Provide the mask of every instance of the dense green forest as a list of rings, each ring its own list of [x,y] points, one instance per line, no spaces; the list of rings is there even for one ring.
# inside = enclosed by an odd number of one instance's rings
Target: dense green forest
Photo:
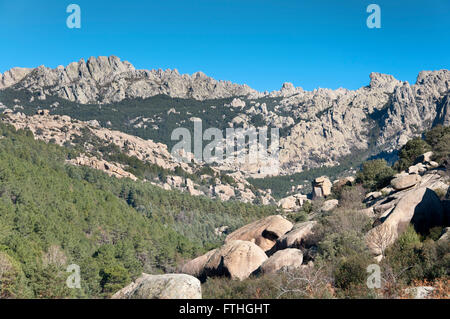
[[[60,298],[65,297],[106,297],[127,284],[142,272],[154,273],[174,271],[183,260],[190,258],[222,243],[224,237],[215,235],[214,228],[226,225],[232,230],[244,224],[275,212],[275,207],[260,207],[233,201],[229,202],[214,201],[205,197],[195,197],[176,191],[166,191],[145,182],[114,178],[103,173],[86,167],[77,167],[64,163],[73,150],[35,140],[31,131],[17,131],[9,125],[0,124],[0,297]],[[71,264],[79,264],[81,272],[81,289],[68,289],[65,283],[67,276],[66,267]]]

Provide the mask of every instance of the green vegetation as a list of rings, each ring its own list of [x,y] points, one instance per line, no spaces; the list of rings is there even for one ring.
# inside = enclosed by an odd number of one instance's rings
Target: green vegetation
[[[435,160],[441,163],[445,160],[450,158],[450,126],[437,125],[429,131],[425,133],[425,140],[431,147],[433,152],[434,160]]]
[[[274,212],[274,207],[259,207],[238,202],[221,202],[202,197],[195,197],[175,191],[165,191],[148,183],[110,177],[102,172],[85,167],[76,167],[64,163],[73,150],[34,140],[31,131],[17,131],[8,125],[0,124],[0,261],[1,267],[0,292],[1,297],[59,298],[72,297],[106,297],[128,283],[142,272],[153,273],[173,271],[180,263],[222,243],[223,238],[213,234],[216,227],[226,225],[233,229]],[[67,276],[66,267],[71,264],[78,264],[81,270],[81,289],[68,289],[65,284]]]
[[[362,168],[357,174],[357,182],[362,184],[365,188],[371,190],[371,191],[382,188],[388,185],[394,174],[394,170],[388,166],[386,161],[383,159],[378,159],[369,161],[363,163]]]
[[[409,166],[413,165],[416,158],[421,155],[431,150],[431,146],[425,141],[420,138],[414,138],[406,143],[401,149],[399,153],[399,160],[395,164],[393,168],[397,170],[397,171],[401,171],[406,170]]]

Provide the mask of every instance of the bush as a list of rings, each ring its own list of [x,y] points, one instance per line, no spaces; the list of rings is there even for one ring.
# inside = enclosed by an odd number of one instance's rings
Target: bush
[[[433,155],[434,159],[439,162],[449,158],[450,154],[450,145],[448,141],[450,141],[450,126],[437,125],[432,129],[425,134],[425,140],[431,147],[434,154]]]
[[[431,146],[426,142],[420,138],[415,138],[408,141],[401,149],[399,153],[399,159],[394,165],[394,170],[401,171],[406,170],[409,166],[413,165],[416,158],[421,155],[431,150]]]
[[[371,262],[368,258],[360,255],[355,255],[348,258],[342,259],[337,267],[334,272],[334,278],[335,286],[340,289],[347,290],[354,287],[365,283],[367,277],[367,273],[366,271],[367,267]]]
[[[434,241],[431,239],[427,239],[423,242],[420,241],[420,237],[415,231],[413,227],[409,226],[407,230],[403,233],[393,245],[386,250],[385,257],[382,262],[386,267],[391,268],[396,277],[405,284],[410,284],[416,280],[432,280],[443,277],[448,276],[450,269],[450,251],[448,242],[442,241]]]
[[[394,174],[395,173],[393,169],[387,165],[387,162],[383,159],[378,159],[369,161],[363,163],[362,168],[357,174],[357,182],[362,183],[364,187],[372,191],[382,188],[388,185]]]

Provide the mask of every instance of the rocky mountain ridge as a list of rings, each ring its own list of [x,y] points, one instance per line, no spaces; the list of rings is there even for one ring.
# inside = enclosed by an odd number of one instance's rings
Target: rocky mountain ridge
[[[0,96],[3,89],[24,90],[34,93],[46,109],[52,107],[44,104],[47,96],[56,96],[79,103],[95,103],[100,105],[136,98],[147,98],[161,94],[176,98],[188,98],[196,100],[206,100],[224,98],[233,98],[232,102],[212,105],[218,120],[223,112],[233,112],[234,117],[226,124],[231,127],[265,126],[279,128],[281,132],[280,144],[279,171],[264,166],[264,161],[255,165],[232,165],[221,169],[239,171],[246,176],[261,177],[276,174],[287,175],[318,167],[339,165],[345,156],[367,152],[367,156],[399,149],[406,141],[437,124],[450,125],[450,70],[420,71],[415,84],[397,80],[392,75],[371,72],[369,85],[355,90],[340,88],[336,90],[319,88],[312,91],[307,91],[286,82],[278,92],[259,92],[247,86],[212,79],[200,72],[191,75],[180,75],[177,70],[136,70],[130,63],[113,56],[91,58],[53,69],[42,66],[34,69],[14,68],[0,76]],[[132,125],[137,130],[159,130],[158,121],[171,121],[178,111],[167,104],[167,112],[162,119],[160,113],[152,118],[143,115],[133,123],[124,118],[125,125]],[[193,116],[187,111],[185,117],[186,123]],[[167,132],[161,132],[161,138],[167,136]]]

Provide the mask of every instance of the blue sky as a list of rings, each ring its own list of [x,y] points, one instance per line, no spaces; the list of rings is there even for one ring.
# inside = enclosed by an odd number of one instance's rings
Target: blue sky
[[[400,79],[414,83],[419,70],[450,69],[450,0],[397,0],[320,0],[194,0],[100,1],[63,0],[45,1],[0,0],[0,73],[14,66],[31,67],[42,65],[54,67],[91,56],[116,55],[140,68],[176,68],[182,73],[192,73],[200,70],[215,78],[246,84],[261,91],[279,89],[282,83],[288,81],[309,90],[319,87],[335,88],[342,87],[353,89],[369,84],[369,72],[389,73]],[[375,3],[381,7],[381,29],[370,29],[366,27],[367,5]],[[81,6],[81,29],[68,29],[66,8],[71,2]]]

